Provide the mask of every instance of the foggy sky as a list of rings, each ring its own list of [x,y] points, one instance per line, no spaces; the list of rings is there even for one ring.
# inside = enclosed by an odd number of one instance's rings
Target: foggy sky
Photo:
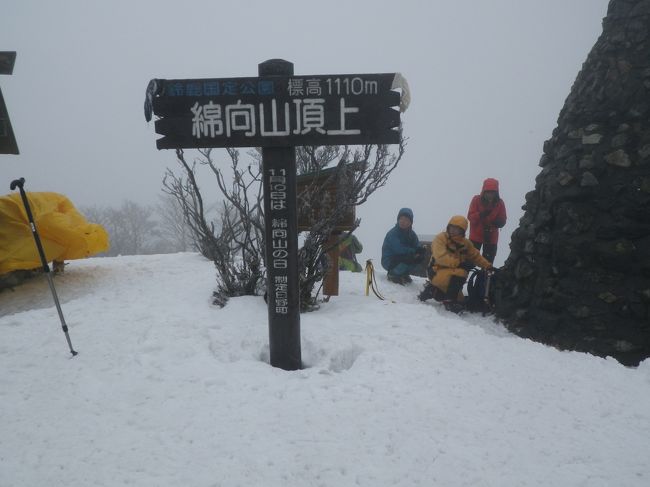
[[[145,204],[157,203],[165,167],[174,167],[174,151],[157,151],[153,123],[145,123],[142,107],[146,85],[151,78],[211,78],[257,76],[257,64],[278,57],[293,62],[297,74],[402,72],[411,86],[412,104],[403,117],[405,136],[409,138],[406,155],[387,183],[356,214],[363,219],[357,234],[365,246],[364,258],[378,256],[384,234],[394,223],[399,207],[411,207],[415,214],[414,228],[418,233],[431,234],[441,231],[453,214],[466,214],[470,200],[486,177],[499,178],[510,221],[501,234],[497,265],[508,256],[509,235],[518,225],[525,193],[533,189],[543,142],[550,137],[560,110],[584,60],[601,31],[601,21],[606,13],[608,0],[354,1],[317,2],[280,0],[247,2],[94,1],[84,0],[53,2],[29,0],[6,0],[0,8],[0,50],[18,51],[13,76],[0,76],[0,82],[21,155],[0,155],[0,195],[9,193],[10,181],[25,176],[27,191],[55,191],[67,195],[76,206],[118,205],[126,198]],[[207,195],[214,182],[205,181]]]

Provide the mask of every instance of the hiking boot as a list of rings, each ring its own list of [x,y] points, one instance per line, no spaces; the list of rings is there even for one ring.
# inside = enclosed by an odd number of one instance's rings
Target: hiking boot
[[[435,289],[433,285],[429,282],[428,281],[425,285],[424,289],[419,293],[418,298],[419,300],[424,302],[425,301],[434,297],[434,293]]]
[[[465,310],[465,307],[463,303],[457,301],[451,300],[445,300],[444,302],[443,300],[443,305],[447,311],[454,312],[452,313],[458,314]]]
[[[390,273],[388,273],[387,276],[388,281],[398,284],[402,285],[404,284],[403,280],[401,276],[397,276]]]
[[[402,276],[402,280],[403,284],[408,284],[412,283],[412,279],[409,274]]]
[[[458,296],[463,293],[461,291],[465,282],[465,278],[458,276],[452,276],[449,281],[448,288],[446,294],[446,300],[451,301],[457,301]]]

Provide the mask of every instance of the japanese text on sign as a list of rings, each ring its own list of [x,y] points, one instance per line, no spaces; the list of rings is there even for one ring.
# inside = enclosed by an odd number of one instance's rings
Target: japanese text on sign
[[[315,98],[295,99],[279,103],[274,97],[269,103],[245,104],[239,100],[235,103],[226,105],[216,104],[211,100],[204,104],[195,103],[190,109],[192,115],[192,136],[198,138],[213,138],[224,135],[229,137],[235,133],[241,133],[246,137],[254,137],[258,135],[269,137],[281,137],[308,133],[312,131],[329,135],[354,135],[362,133],[359,129],[348,128],[348,116],[359,112],[359,108],[347,105],[346,99],[342,97],[339,102],[338,109],[331,113],[326,110],[325,99]],[[337,121],[333,124],[327,124],[333,117]]]
[[[287,233],[288,222],[286,217],[272,217],[271,222],[271,259],[270,266],[274,269],[273,296],[273,300],[275,304],[275,312],[278,314],[288,314],[288,298],[287,293],[288,277],[287,273],[288,265],[288,231]],[[270,199],[270,207],[272,212],[284,212],[287,208],[287,182],[284,168],[277,171],[274,169],[269,169],[269,185],[268,192]]]

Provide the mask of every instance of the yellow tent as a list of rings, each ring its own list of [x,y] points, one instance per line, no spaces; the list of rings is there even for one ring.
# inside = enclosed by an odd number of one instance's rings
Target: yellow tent
[[[29,192],[27,195],[36,226],[48,261],[61,261],[84,258],[108,250],[109,246],[109,236],[101,225],[89,223],[75,208],[68,198],[58,193],[46,192]],[[19,193],[0,197],[0,274],[22,269],[24,270],[37,268],[42,266],[24,206]]]

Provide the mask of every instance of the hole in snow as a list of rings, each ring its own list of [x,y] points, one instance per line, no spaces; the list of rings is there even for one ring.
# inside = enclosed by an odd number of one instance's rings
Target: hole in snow
[[[354,345],[343,350],[336,352],[330,359],[330,363],[329,370],[333,372],[341,372],[350,369],[363,351],[361,347]]]

